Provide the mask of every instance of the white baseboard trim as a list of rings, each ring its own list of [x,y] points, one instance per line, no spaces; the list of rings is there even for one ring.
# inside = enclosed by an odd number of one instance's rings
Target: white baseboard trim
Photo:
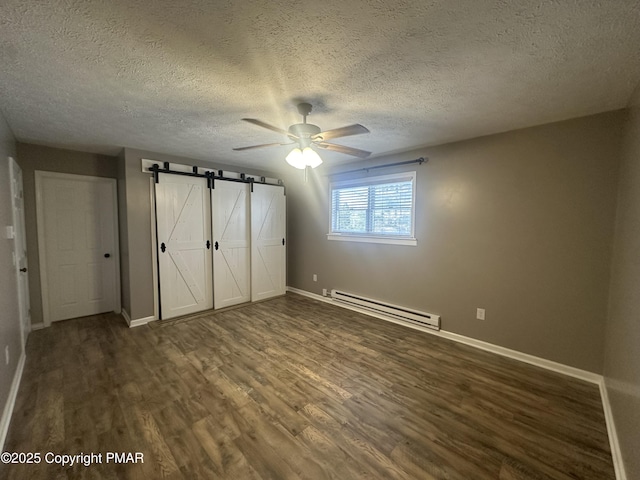
[[[0,451],[4,451],[4,445],[7,436],[14,407],[25,363],[26,357],[25,353],[23,352],[19,360],[18,364],[12,383],[7,400],[4,407],[2,417],[0,420]]]
[[[447,331],[442,330],[439,332],[432,332],[437,335],[490,352],[559,373],[593,383],[598,385],[602,380],[602,375],[580,369],[556,362],[486,342]]]
[[[33,331],[40,330],[45,328],[44,323],[37,323],[35,324],[31,324],[31,331]]]
[[[320,295],[292,287],[287,287],[288,291],[354,311],[395,323],[471,346],[500,355],[580,379],[599,385],[602,380],[602,375],[587,371],[507,348],[444,330],[435,330],[395,320],[375,313],[370,311],[339,302],[335,302],[329,297],[324,297]]]
[[[606,386],[606,381],[603,376],[603,380],[599,383],[607,429],[615,472],[616,480],[627,480],[627,478],[619,442],[616,428]]]
[[[286,291],[294,293],[328,303],[338,305],[338,304],[329,297],[325,297],[321,295],[310,292],[293,287],[287,286]],[[339,305],[340,306],[348,307],[347,305]]]
[[[147,316],[149,317],[145,317],[137,319],[131,320],[130,327],[131,328],[132,328],[145,325],[157,319],[153,316]]]
[[[594,373],[500,346],[479,340],[443,330],[438,331],[394,320],[367,310],[345,304],[341,302],[334,302],[331,298],[292,287],[287,287],[287,291],[299,294],[320,301],[395,323],[477,348],[520,361],[595,384],[599,385],[614,467],[617,480],[627,480],[615,425],[603,375]]]
[[[121,308],[121,314],[122,316],[125,320],[128,326],[131,327],[131,319],[127,311],[123,308]]]
[[[133,328],[145,325],[151,322],[156,320],[155,316],[150,316],[132,320],[130,316],[126,310],[122,307],[121,313],[130,329]]]

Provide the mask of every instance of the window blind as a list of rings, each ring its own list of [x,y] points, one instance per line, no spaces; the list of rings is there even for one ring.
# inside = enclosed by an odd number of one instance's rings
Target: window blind
[[[362,180],[355,182],[341,182],[332,186],[331,193],[331,233],[368,235],[373,236],[413,237],[414,177],[405,175],[372,178],[364,184]]]

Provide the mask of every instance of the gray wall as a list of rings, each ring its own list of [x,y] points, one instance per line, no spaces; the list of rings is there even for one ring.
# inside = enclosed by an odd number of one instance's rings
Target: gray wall
[[[123,292],[123,305],[130,317],[134,320],[154,315],[153,301],[154,287],[153,281],[150,182],[151,175],[141,171],[141,158],[163,161],[248,173],[247,175],[276,177],[274,173],[217,163],[213,163],[152,152],[126,148],[124,152],[124,160],[120,160],[120,171],[124,173],[124,178],[119,178],[119,185],[124,185],[126,198],[120,199],[126,206],[126,226],[125,231],[127,246],[120,246],[128,253],[122,257],[123,284],[128,283],[129,293]]]
[[[0,412],[4,411],[13,379],[15,374],[22,349],[20,337],[19,308],[15,267],[13,263],[13,253],[14,247],[13,240],[7,239],[5,233],[5,226],[13,225],[8,156],[16,157],[14,136],[4,118],[0,112],[0,272]],[[10,355],[10,363],[6,366],[4,356],[5,345],[9,347]]]
[[[626,126],[622,158],[610,293],[609,318],[607,325],[604,375],[611,407],[626,468],[627,478],[632,479],[640,478],[640,384],[640,85],[634,97]]]
[[[17,143],[17,160],[23,172],[26,233],[29,265],[29,283],[31,306],[31,324],[39,324],[43,322],[42,303],[37,232],[35,178],[35,170],[102,177],[117,178],[117,158],[95,154],[22,143]]]
[[[337,288],[442,316],[442,329],[594,372],[602,373],[605,324],[622,126],[625,112],[612,112],[410,152],[379,161],[383,163],[426,156],[431,160],[425,165],[400,168],[417,171],[416,247],[330,241],[326,238],[329,221],[328,178],[317,171],[307,185],[298,176],[287,178],[288,238],[288,285],[319,294],[323,288]],[[486,321],[475,320],[476,307],[486,308]],[[312,282],[312,274],[318,274],[318,283]],[[394,169],[387,169],[375,174],[392,173]]]

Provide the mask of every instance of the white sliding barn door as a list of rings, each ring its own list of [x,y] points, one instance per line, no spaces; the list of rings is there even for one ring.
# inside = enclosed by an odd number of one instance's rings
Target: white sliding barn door
[[[113,179],[37,171],[36,176],[38,234],[41,269],[41,281],[43,292],[43,305],[45,326],[54,321],[120,310],[118,292],[119,259],[117,248],[116,185]]]
[[[214,304],[216,309],[251,301],[250,284],[250,212],[249,185],[245,183],[216,180],[212,192],[212,215],[214,252],[213,253],[214,277]]]
[[[155,187],[156,199],[156,216],[161,318],[166,319],[213,308],[212,286],[211,221],[209,190],[205,179],[196,177],[161,174]]]
[[[284,188],[280,186],[254,184],[251,196],[251,300],[255,301],[285,294],[286,258],[285,234],[286,228],[285,220],[286,210]]]

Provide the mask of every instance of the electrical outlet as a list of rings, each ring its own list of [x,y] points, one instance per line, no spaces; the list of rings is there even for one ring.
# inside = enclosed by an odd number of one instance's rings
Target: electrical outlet
[[[10,358],[9,347],[7,344],[5,347],[5,361],[6,365],[8,365],[10,361]]]
[[[313,274],[313,281],[316,282],[317,282],[317,274]]]
[[[322,294],[325,298],[327,295],[327,290],[328,289],[324,288],[322,290]]]
[[[476,318],[479,320],[485,320],[485,309],[481,308],[477,308]]]

